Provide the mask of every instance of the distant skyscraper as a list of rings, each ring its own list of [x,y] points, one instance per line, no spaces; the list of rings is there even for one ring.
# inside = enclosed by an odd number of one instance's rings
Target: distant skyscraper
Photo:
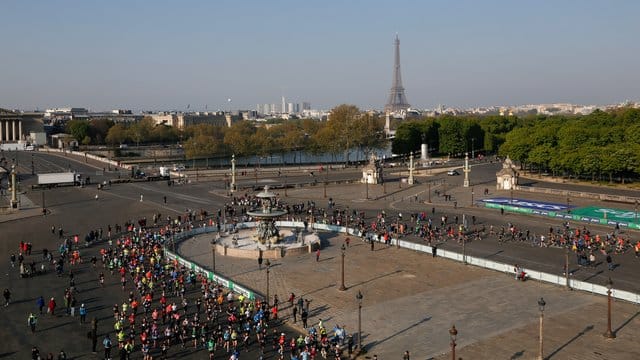
[[[394,66],[392,87],[391,87],[387,103],[384,108],[385,112],[395,112],[408,109],[410,106],[407,101],[402,84],[400,65],[400,42],[397,34],[394,42],[395,50]]]
[[[305,110],[311,110],[311,104],[308,102],[303,102],[302,104],[302,108],[303,112]]]
[[[286,107],[285,98],[286,97],[282,96],[282,102],[281,113],[286,113]]]

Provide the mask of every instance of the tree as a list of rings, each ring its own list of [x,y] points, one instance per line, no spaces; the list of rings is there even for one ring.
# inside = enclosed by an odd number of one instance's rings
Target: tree
[[[230,148],[232,152],[238,156],[243,156],[252,154],[254,150],[254,147],[252,143],[252,136],[256,131],[254,125],[247,121],[238,121],[226,130],[224,137],[224,143]]]
[[[131,125],[128,129],[129,138],[131,138],[138,145],[141,143],[148,142],[150,138],[150,135],[155,125],[154,119],[146,116],[138,122]]]
[[[66,131],[73,136],[73,138],[79,142],[84,142],[85,137],[89,136],[89,130],[90,126],[88,122],[84,120],[72,120],[67,123],[66,127]]]
[[[466,145],[463,128],[463,123],[462,119],[449,115],[445,115],[439,119],[440,126],[439,131],[439,151],[441,154],[458,155],[464,153],[466,149]]]
[[[514,160],[518,161],[522,164],[525,164],[528,160],[528,156],[533,146],[531,139],[529,136],[532,128],[528,127],[522,127],[520,128],[516,128],[507,134],[505,143],[500,147],[499,154],[503,156],[509,156]]]
[[[106,138],[106,142],[113,145],[118,144],[125,143],[128,138],[128,133],[127,129],[124,124],[118,123],[111,127],[108,132]]]
[[[185,156],[189,159],[206,157],[210,157],[223,152],[225,150],[224,139],[224,129],[223,127],[206,124],[189,125],[185,128],[184,132],[188,139],[184,142]],[[171,131],[167,133],[176,137],[175,131]],[[166,132],[170,129],[163,129],[162,132]]]
[[[336,107],[331,110],[327,124],[331,129],[330,133],[334,135],[333,141],[337,147],[339,149],[345,152],[346,162],[349,163],[350,150],[357,145],[358,140],[354,138],[360,135],[355,132],[356,126],[355,121],[360,115],[360,111],[356,106],[352,105],[343,104]]]

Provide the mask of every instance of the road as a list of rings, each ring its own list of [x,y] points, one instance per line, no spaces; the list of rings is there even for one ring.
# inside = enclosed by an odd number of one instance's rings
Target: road
[[[74,157],[24,152],[16,156],[23,190],[26,194],[25,213],[42,206],[41,199],[44,192],[49,215],[14,219],[8,215],[0,215],[0,232],[4,241],[0,242],[0,257],[7,259],[9,254],[17,252],[17,244],[20,240],[33,242],[36,259],[41,248],[55,249],[60,240],[50,233],[50,226],[61,227],[69,234],[83,235],[92,230],[145,216],[150,219],[154,212],[172,216],[184,213],[185,209],[203,209],[213,212],[230,202],[224,189],[224,177],[211,181],[194,181],[186,185],[168,186],[165,181],[116,184],[101,191],[94,186],[57,188],[49,190],[32,190],[28,187],[36,180],[31,173],[31,158],[36,172],[55,171],[71,169],[91,176],[94,182],[115,179],[124,174],[114,171],[103,172],[101,163]],[[499,227],[511,222],[534,233],[548,233],[548,228],[561,226],[561,222],[554,219],[510,214],[502,216],[498,211],[471,206],[470,189],[461,188],[463,176],[430,175],[418,177],[419,185],[409,187],[397,181],[400,177],[399,169],[384,169],[391,175],[384,194],[382,185],[369,186],[370,200],[366,200],[364,185],[335,184],[335,182],[356,181],[360,175],[357,169],[328,172],[329,183],[324,197],[323,185],[301,187],[295,196],[283,200],[297,203],[312,199],[322,207],[331,196],[339,207],[364,211],[370,220],[384,209],[392,222],[399,212],[407,214],[435,209],[435,219],[445,214],[451,219],[458,215],[476,216],[479,225]],[[11,334],[0,352],[0,356],[25,358],[14,354],[27,354],[31,343],[37,342],[49,346],[48,351],[58,352],[57,347],[62,347],[75,353],[87,353],[85,330],[70,320],[42,318],[43,336],[32,337],[25,330],[26,312],[33,308],[34,299],[40,295],[49,296],[55,294],[59,298],[67,280],[50,276],[25,280],[19,280],[15,271],[9,269],[0,286],[15,289],[14,298],[19,300],[2,313],[3,323],[9,324],[0,334]],[[560,249],[542,249],[522,243],[498,244],[494,237],[466,244],[467,254],[509,263],[518,263],[528,268],[559,274],[564,262],[564,252]],[[576,278],[603,284],[609,276],[613,277],[616,288],[640,292],[636,278],[640,262],[629,253],[615,258],[620,265],[613,273],[602,270],[602,266],[595,269],[578,268],[574,258],[570,259]],[[78,268],[77,281],[87,302],[92,298],[90,311],[102,320],[107,331],[111,305],[122,300],[122,295],[115,291],[97,289],[94,271],[86,266]],[[475,193],[482,193],[481,189],[490,188],[490,196],[505,196],[492,190],[499,163],[474,164],[471,177]],[[265,173],[258,179],[261,184],[278,184],[281,180],[276,173]],[[515,192],[514,197],[558,201],[547,196]],[[443,197],[434,195],[436,190],[443,191],[446,183],[447,192],[453,196],[452,202],[445,202]],[[302,171],[290,177],[301,184],[310,176]],[[461,250],[461,245],[451,241],[441,244],[441,248]],[[612,231],[607,227],[589,226],[595,232]],[[69,336],[47,339],[48,334],[59,336],[63,329]],[[432,203],[426,204],[430,182]],[[115,288],[117,279],[110,279],[110,286]],[[239,182],[251,183],[251,175]],[[408,236],[409,240],[419,242],[423,240]],[[455,200],[459,203],[457,209],[452,205]],[[639,234],[628,232],[634,239]],[[89,248],[88,255],[98,249]],[[484,197],[477,194],[475,201]]]

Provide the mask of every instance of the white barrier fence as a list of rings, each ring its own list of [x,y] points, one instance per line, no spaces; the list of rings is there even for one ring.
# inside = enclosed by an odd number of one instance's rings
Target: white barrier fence
[[[437,256],[446,258],[460,262],[466,261],[468,264],[509,274],[515,276],[513,265],[491,261],[486,259],[470,256],[446,250],[437,249]],[[530,279],[562,286],[566,286],[566,277],[559,275],[555,275],[529,269],[524,269]],[[607,287],[578,280],[569,279],[569,284],[572,289],[607,296]],[[612,289],[612,297],[618,299],[627,301],[636,304],[640,304],[640,294],[633,293],[628,291]],[[400,247],[427,253],[432,253],[432,247],[400,240]],[[396,239],[392,239],[392,244],[397,245]]]
[[[437,256],[460,262],[466,262],[471,265],[504,273],[515,277],[513,265],[493,261],[481,258],[465,255],[455,252],[441,249],[437,249]],[[253,300],[257,295],[251,290],[235,283],[231,280],[220,276],[167,250],[166,254],[171,259],[177,259],[179,263],[192,270],[206,274],[210,280],[217,282],[232,290],[243,294]],[[529,269],[524,269],[530,279],[562,286],[566,286],[567,279],[563,276],[546,273]],[[569,284],[572,289],[588,292],[594,294],[607,295],[607,287],[573,279],[569,279]],[[320,223],[307,224],[313,230],[319,230],[344,233],[354,236],[362,237],[364,235],[359,230],[339,226]],[[395,239],[391,239],[391,244],[395,246],[400,245],[400,247],[429,254],[434,250],[432,246]],[[196,228],[175,235],[174,241],[179,242],[187,238],[207,233],[218,232],[217,227],[210,226]],[[640,305],[640,294],[620,290],[612,289],[612,297]],[[256,227],[255,221],[235,224],[226,224],[222,231],[233,231],[233,228],[240,229]],[[277,221],[277,227],[304,228],[304,222],[288,221]],[[377,237],[367,237],[377,241]]]

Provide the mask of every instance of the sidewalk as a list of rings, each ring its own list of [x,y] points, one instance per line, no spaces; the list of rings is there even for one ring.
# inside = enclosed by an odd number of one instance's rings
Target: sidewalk
[[[548,353],[555,351],[558,359],[631,359],[640,357],[640,346],[632,336],[640,327],[635,307],[625,303],[614,303],[614,327],[622,327],[616,341],[605,341],[600,335],[605,329],[606,299],[535,282],[517,282],[510,276],[460,264],[403,249],[389,248],[377,244],[373,253],[368,245],[354,239],[345,254],[345,292],[340,292],[340,249],[344,236],[325,233],[325,243],[318,263],[314,253],[272,261],[269,284],[271,296],[277,294],[283,306],[280,316],[287,317],[291,315],[286,300],[290,292],[311,300],[309,324],[317,324],[321,318],[329,330],[336,324],[345,325],[349,334],[357,333],[358,308],[355,296],[360,290],[363,295],[362,320],[363,342],[369,356],[376,353],[380,359],[398,359],[405,350],[409,350],[415,359],[429,358],[446,359],[449,348],[449,329],[453,323],[458,330],[458,354],[465,359],[510,359],[522,352],[522,359],[532,359],[537,350],[538,298],[543,295],[547,303],[545,314]],[[225,257],[218,254],[216,258],[216,271],[262,293],[266,293],[266,271],[259,269],[256,261]],[[212,262],[210,235],[187,240],[178,248],[181,254],[209,268]],[[575,338],[579,331],[590,326],[594,328]],[[605,357],[593,357],[594,346]]]

